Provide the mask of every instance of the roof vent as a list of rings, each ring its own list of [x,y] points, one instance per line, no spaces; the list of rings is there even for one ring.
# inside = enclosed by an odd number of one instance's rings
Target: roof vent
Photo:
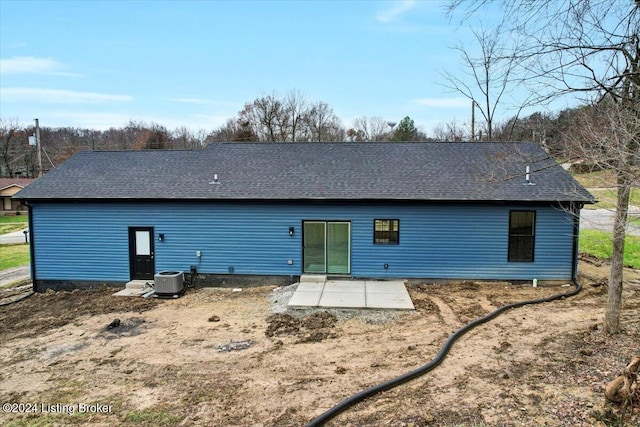
[[[524,185],[536,185],[535,183],[531,182],[530,177],[530,166],[528,165],[526,166],[525,175],[525,181]]]
[[[215,185],[219,185],[221,184],[218,178],[218,176],[219,175],[215,174],[214,175],[213,181],[209,182],[209,184]]]

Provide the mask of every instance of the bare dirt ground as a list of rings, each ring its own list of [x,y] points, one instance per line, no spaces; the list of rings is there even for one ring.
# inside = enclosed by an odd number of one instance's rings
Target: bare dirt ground
[[[260,287],[241,290],[208,288],[188,291],[184,297],[174,300],[113,297],[113,289],[38,294],[18,303],[0,308],[0,403],[19,403],[31,413],[0,412],[0,425],[111,425],[301,426],[348,396],[425,364],[434,357],[447,337],[463,324],[506,303],[564,292],[567,288],[467,282],[450,284],[424,284],[407,286],[418,310],[410,312],[330,310],[281,311],[291,288]],[[568,299],[512,310],[464,335],[439,367],[422,377],[355,405],[328,424],[336,426],[571,426],[618,425],[616,408],[605,404],[603,390],[640,350],[640,272],[628,270],[623,317],[624,332],[612,338],[601,332],[606,287],[589,285],[595,280],[604,282],[606,266],[582,261],[585,289],[580,295]],[[626,417],[626,425],[640,425],[640,405],[637,401],[632,417]],[[106,328],[116,318],[121,319],[118,328]],[[81,409],[80,404],[104,406]]]

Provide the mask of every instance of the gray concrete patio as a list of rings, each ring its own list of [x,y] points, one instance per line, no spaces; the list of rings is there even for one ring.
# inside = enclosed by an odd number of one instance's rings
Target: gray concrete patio
[[[344,280],[326,280],[310,281],[308,279],[300,282],[294,294],[287,305],[292,308],[306,308],[313,307],[336,308],[358,308],[381,309],[415,310],[414,306],[403,282],[399,281]]]

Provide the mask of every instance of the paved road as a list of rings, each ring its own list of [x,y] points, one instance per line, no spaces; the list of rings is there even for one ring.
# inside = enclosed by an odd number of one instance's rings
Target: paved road
[[[30,265],[3,270],[0,270],[0,288],[6,285],[17,281],[28,280],[30,279]],[[23,231],[16,231],[16,232],[0,235],[0,244],[4,244],[25,243],[25,236]]]
[[[0,244],[8,244],[25,243],[25,236],[24,231],[27,229],[23,230],[22,230],[2,235],[0,235]]]
[[[613,227],[615,212],[607,209],[594,209],[596,210],[583,209],[581,212],[581,228],[599,230],[611,232]],[[636,225],[637,221],[634,225],[629,225],[627,229],[627,234],[632,235],[640,236],[640,226]],[[637,217],[640,213],[640,209],[636,208],[630,210],[630,218]]]
[[[28,266],[23,266],[4,270],[0,270],[0,288],[8,284],[13,283],[17,281],[26,280],[30,279],[30,266],[26,265]]]

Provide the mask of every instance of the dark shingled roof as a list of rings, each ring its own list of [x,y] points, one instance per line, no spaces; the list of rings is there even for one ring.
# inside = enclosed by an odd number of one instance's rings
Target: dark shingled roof
[[[216,143],[203,150],[189,151],[131,151],[81,152],[20,192],[15,198],[37,200],[80,199],[108,199],[121,200],[166,199],[307,200],[403,200],[446,201],[559,201],[594,202],[594,198],[536,144],[532,143],[342,143]],[[530,165],[532,185],[525,185],[525,168]],[[213,183],[216,174],[219,184]]]

